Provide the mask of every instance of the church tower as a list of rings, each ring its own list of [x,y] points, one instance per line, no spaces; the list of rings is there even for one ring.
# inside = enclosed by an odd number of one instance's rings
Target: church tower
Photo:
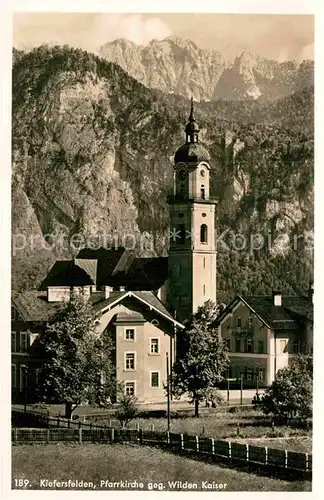
[[[202,305],[206,300],[210,299],[216,303],[216,207],[217,201],[210,198],[210,156],[208,151],[199,141],[199,128],[194,117],[193,102],[192,98],[189,120],[185,129],[186,143],[177,150],[174,159],[174,188],[173,195],[169,197],[170,230],[168,266],[168,304],[174,311],[178,320],[184,321]]]

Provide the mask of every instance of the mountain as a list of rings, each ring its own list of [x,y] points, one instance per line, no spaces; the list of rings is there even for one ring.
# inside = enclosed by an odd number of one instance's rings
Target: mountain
[[[171,36],[163,40],[153,40],[146,46],[137,45],[132,42],[123,39],[119,39],[104,45],[100,50],[100,56],[119,65],[128,73],[149,88],[158,89],[166,93],[175,93],[188,98],[192,96],[198,101],[211,99],[213,91],[224,69],[228,64],[219,51],[208,49],[202,49],[190,40],[185,40],[175,36]]]
[[[168,247],[168,210],[166,198],[172,187],[173,177],[172,158],[176,150],[184,141],[184,128],[188,118],[189,101],[182,97],[147,88],[114,64],[79,49],[41,46],[27,54],[18,54],[13,67],[12,134],[12,177],[13,289],[33,287],[39,283],[54,259],[75,256],[80,246],[123,245],[142,255],[165,255]],[[304,243],[311,237],[313,225],[313,89],[309,88],[278,101],[263,103],[258,100],[204,102],[195,106],[196,117],[201,129],[200,139],[209,149],[212,159],[212,192],[219,200],[219,233],[229,249],[220,242],[218,257],[218,292],[221,301],[227,301],[236,293],[269,293],[273,285],[288,293],[299,292],[307,287],[312,271],[312,248]],[[256,251],[255,235],[265,238],[266,244]],[[239,249],[238,234],[246,238],[246,245]]]
[[[314,74],[314,61],[305,61],[301,64],[291,61],[280,63],[276,61],[266,59],[248,52],[244,52],[231,64],[216,50],[199,48],[194,42],[172,36],[161,40],[153,40],[145,47],[123,39],[119,39],[104,45],[100,50],[100,56],[119,65],[128,73],[149,88],[158,89],[166,93],[173,93],[181,95],[187,98],[193,96],[196,101],[216,99],[243,99],[247,98],[256,99],[275,99],[283,97],[313,84]]]
[[[303,61],[300,65],[293,61],[289,61],[280,63],[263,58],[244,51],[240,56],[236,58],[233,65],[225,69],[217,83],[213,93],[213,99],[221,98],[230,99],[243,99],[249,97],[255,99],[278,99],[311,85],[313,85],[314,75],[314,65],[313,61]]]

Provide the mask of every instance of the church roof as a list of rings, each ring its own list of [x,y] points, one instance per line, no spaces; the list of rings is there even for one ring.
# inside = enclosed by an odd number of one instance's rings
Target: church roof
[[[166,281],[168,277],[168,257],[157,257],[145,258],[134,257],[129,251],[122,248],[111,250],[102,249],[94,250],[85,248],[81,250],[74,260],[62,260],[55,262],[49,273],[42,283],[40,289],[45,291],[50,286],[78,286],[95,285],[99,288],[104,285],[108,285],[114,287],[124,286],[129,290],[158,290]]]
[[[176,151],[174,159],[175,164],[181,162],[186,162],[184,163],[193,162],[198,163],[202,161],[210,161],[210,155],[208,151],[202,144],[198,142],[192,143],[187,143],[182,146]]]

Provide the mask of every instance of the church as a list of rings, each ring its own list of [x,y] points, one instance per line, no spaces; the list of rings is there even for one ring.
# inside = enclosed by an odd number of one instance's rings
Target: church
[[[20,401],[37,385],[37,372],[41,360],[34,360],[30,355],[30,347],[53,314],[68,300],[72,292],[82,292],[88,296],[94,308],[100,315],[97,332],[109,331],[115,339],[117,380],[124,383],[126,394],[133,395],[141,402],[164,402],[168,360],[170,373],[176,356],[176,334],[183,329],[183,322],[209,298],[216,303],[216,200],[210,199],[210,156],[207,149],[199,142],[199,127],[194,116],[192,99],[190,114],[185,130],[185,143],[176,151],[174,159],[174,183],[172,196],[168,197],[170,224],[170,239],[168,257],[140,258],[123,248],[93,250],[84,247],[73,260],[57,261],[44,280],[39,291],[29,291],[13,295],[12,303],[12,330],[11,335],[13,400]]]
[[[101,249],[82,248],[74,259],[57,261],[45,278],[39,290],[14,294],[12,300],[12,321],[11,340],[12,362],[12,397],[15,402],[31,396],[37,383],[37,373],[42,360],[33,359],[31,346],[48,321],[69,298],[71,293],[82,292],[88,296],[94,309],[99,315],[98,332],[109,332],[115,343],[116,377],[123,385],[126,394],[135,396],[140,403],[164,402],[167,377],[167,363],[170,374],[177,354],[177,340],[187,318],[209,299],[217,304],[216,285],[217,200],[210,197],[211,158],[208,150],[199,142],[199,127],[194,117],[193,101],[185,130],[185,143],[175,152],[173,193],[168,197],[170,228],[168,257],[138,257],[125,248]],[[228,377],[238,381],[243,378],[245,387],[270,386],[278,369],[285,367],[295,355],[312,350],[313,336],[312,286],[305,297],[286,297],[277,292],[270,296],[236,296],[218,317],[215,324],[228,350],[230,362]]]

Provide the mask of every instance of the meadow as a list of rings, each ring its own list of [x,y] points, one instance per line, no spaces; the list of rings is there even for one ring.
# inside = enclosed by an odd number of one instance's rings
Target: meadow
[[[41,489],[42,485],[41,480],[57,481],[82,480],[93,484],[92,489],[103,490],[112,489],[101,481],[118,482],[122,481],[143,483],[143,489],[170,490],[177,490],[178,483],[172,486],[172,482],[189,482],[197,485],[197,490],[204,490],[206,484],[218,484],[218,491],[311,491],[311,481],[297,481],[293,482],[272,477],[268,477],[249,472],[235,470],[223,466],[202,462],[173,454],[156,448],[122,444],[110,445],[91,444],[81,445],[51,444],[53,445],[18,445],[12,447],[12,469],[13,487],[15,478],[28,479],[30,482],[26,489]]]

